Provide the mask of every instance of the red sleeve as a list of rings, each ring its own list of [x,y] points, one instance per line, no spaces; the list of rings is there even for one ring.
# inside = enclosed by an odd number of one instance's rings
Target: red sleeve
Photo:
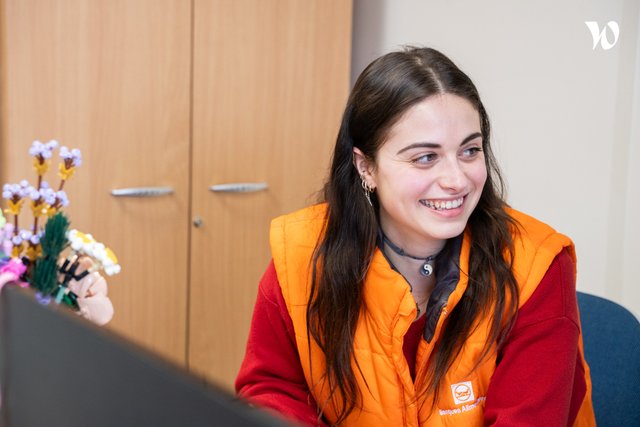
[[[318,425],[316,404],[309,391],[303,372],[296,345],[293,325],[281,292],[273,262],[271,262],[260,283],[249,334],[245,357],[236,380],[236,391],[242,397],[257,405],[274,410],[284,416],[308,425]]]
[[[485,425],[500,426],[563,426],[572,425],[586,392],[584,370],[578,348],[579,327],[575,281],[575,272],[573,260],[566,250],[559,254],[530,298],[521,308],[510,336],[498,355],[497,366],[488,388],[485,412]]]

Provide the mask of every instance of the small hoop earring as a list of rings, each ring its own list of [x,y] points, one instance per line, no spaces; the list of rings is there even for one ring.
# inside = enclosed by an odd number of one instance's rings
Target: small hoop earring
[[[363,189],[364,194],[368,202],[373,207],[370,195],[375,189],[367,183],[367,182],[362,176],[361,179],[361,185]]]

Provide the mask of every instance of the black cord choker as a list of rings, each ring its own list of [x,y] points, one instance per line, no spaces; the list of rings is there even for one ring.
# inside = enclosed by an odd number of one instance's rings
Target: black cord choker
[[[383,239],[385,244],[389,246],[395,253],[401,256],[406,257],[417,260],[424,261],[419,271],[422,276],[428,277],[433,273],[434,269],[434,261],[437,255],[438,254],[426,257],[418,257],[407,253],[401,248],[396,245],[391,241],[388,238],[384,233],[382,233]]]

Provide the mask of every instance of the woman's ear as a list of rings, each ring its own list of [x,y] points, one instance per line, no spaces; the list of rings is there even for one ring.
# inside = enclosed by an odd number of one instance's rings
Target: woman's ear
[[[375,189],[376,186],[374,176],[374,165],[372,161],[368,159],[360,149],[354,146],[353,151],[353,164],[362,180],[366,181],[371,189]]]

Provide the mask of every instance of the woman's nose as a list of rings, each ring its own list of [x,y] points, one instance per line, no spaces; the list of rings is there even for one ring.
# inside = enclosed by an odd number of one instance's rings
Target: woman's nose
[[[450,191],[455,192],[463,190],[467,181],[465,174],[459,163],[457,160],[449,160],[441,164],[442,168],[439,181],[441,187]]]

